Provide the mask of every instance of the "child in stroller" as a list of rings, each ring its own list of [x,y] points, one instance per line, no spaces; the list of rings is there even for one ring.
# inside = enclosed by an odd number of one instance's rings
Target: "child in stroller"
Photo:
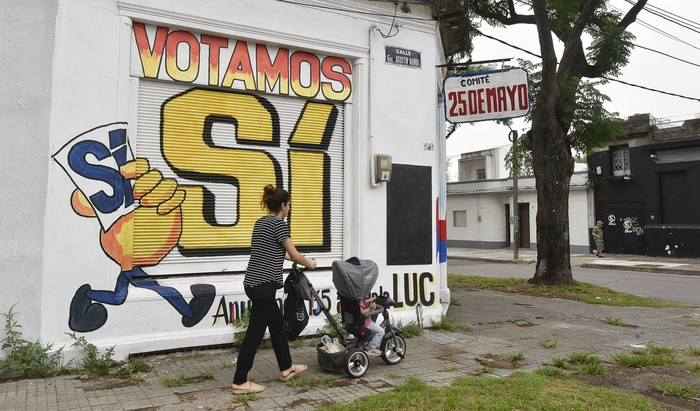
[[[375,320],[379,313],[384,311],[382,307],[378,307],[375,301],[375,297],[357,300],[352,300],[341,296],[341,315],[343,319],[343,324],[345,329],[349,334],[354,335],[363,346],[368,355],[379,357],[382,353],[379,349],[379,345],[385,333],[384,329],[375,322]]]
[[[386,364],[393,365],[402,361],[406,352],[406,342],[401,335],[402,331],[392,324],[388,310],[398,305],[393,299],[382,295],[374,297],[375,309],[362,314],[359,301],[369,295],[378,277],[378,267],[372,260],[361,260],[353,257],[345,261],[334,261],[332,267],[334,284],[338,292],[343,328],[354,338],[350,339],[345,337],[336,321],[330,313],[330,308],[326,306],[302,270],[293,265],[291,274],[304,278],[314,299],[320,303],[320,307],[330,324],[339,335],[339,347],[335,346],[333,350],[328,350],[327,343],[333,343],[326,335],[317,346],[319,366],[328,371],[344,369],[347,375],[353,378],[363,377],[369,366],[369,357],[365,349],[376,334],[365,326],[366,318],[381,315],[382,320],[378,327],[382,329],[384,335],[377,338],[379,355]]]

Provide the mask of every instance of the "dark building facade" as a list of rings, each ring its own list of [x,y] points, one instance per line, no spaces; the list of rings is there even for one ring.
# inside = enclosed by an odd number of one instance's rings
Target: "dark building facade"
[[[700,119],[687,120],[681,123],[662,123],[649,114],[639,114],[625,120],[627,135],[606,148],[594,152],[588,159],[590,179],[594,191],[596,219],[604,222],[605,251],[611,253],[700,258]]]

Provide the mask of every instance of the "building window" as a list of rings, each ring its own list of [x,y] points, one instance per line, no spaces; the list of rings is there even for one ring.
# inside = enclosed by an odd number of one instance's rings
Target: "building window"
[[[453,211],[453,226],[456,227],[466,227],[467,225],[467,219],[466,210],[457,210]]]
[[[485,169],[477,169],[476,172],[476,179],[478,180],[482,180],[486,179],[486,174]]]
[[[611,147],[612,164],[613,176],[620,176],[631,175],[630,170],[629,147],[626,145],[620,146]]]

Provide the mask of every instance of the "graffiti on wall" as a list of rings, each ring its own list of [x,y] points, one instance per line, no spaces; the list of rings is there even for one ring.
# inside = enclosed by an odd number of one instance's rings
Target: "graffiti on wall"
[[[344,59],[155,26],[133,23],[132,76],[201,85],[168,94],[156,101],[159,121],[158,130],[151,136],[135,135],[136,147],[155,147],[134,153],[127,137],[127,122],[119,122],[98,126],[71,139],[52,156],[76,186],[66,198],[77,216],[95,219],[103,254],[120,268],[112,289],[94,289],[90,282],[78,286],[70,303],[68,326],[75,332],[90,332],[101,328],[109,320],[106,305],[119,306],[126,302],[130,286],[151,290],[174,308],[184,327],[194,327],[209,315],[212,326],[229,324],[239,318],[250,302],[221,295],[216,305],[217,290],[211,283],[190,284],[191,297],[188,301],[178,289],[161,284],[149,272],[159,266],[249,253],[253,222],[263,214],[259,204],[262,186],[269,183],[286,187],[294,196],[295,207],[288,220],[299,250],[323,252],[331,250],[331,160],[328,151],[340,115],[335,102],[347,100],[351,93],[351,65]],[[393,290],[378,290],[405,305],[421,304],[428,306],[435,304],[432,273],[393,275]],[[251,92],[301,97],[301,109],[291,117],[289,105]],[[330,289],[318,290],[324,302],[310,301],[310,313],[318,315],[321,303],[336,304]],[[224,198],[211,188],[216,185],[228,187],[235,195]],[[234,131],[221,142],[221,125]],[[292,125],[290,130],[281,126],[282,116]]]
[[[134,22],[133,29],[135,45],[132,49],[131,74],[135,76],[251,91],[264,92],[308,98],[344,101],[350,97],[352,68],[347,60],[338,57],[321,55],[262,44],[249,44],[244,41]]]
[[[395,310],[402,310],[419,305],[430,307],[437,303],[434,288],[434,275],[429,272],[415,273],[392,274],[392,288],[386,291],[381,285],[377,292],[372,294],[372,296],[382,295],[390,298],[397,303]],[[217,305],[215,312],[212,316],[212,325],[231,324],[241,317],[250,304],[250,300],[241,300],[235,301],[227,300],[226,296],[221,296]],[[321,300],[318,301],[312,298],[308,303],[308,311],[310,316],[321,316],[323,307],[337,313],[341,313],[340,301],[336,297],[336,293],[329,288],[315,290]],[[281,310],[284,301],[278,297],[277,302]]]
[[[193,297],[189,302],[174,288],[161,285],[156,281],[148,278],[144,268],[158,264],[176,245],[182,232],[182,219],[181,204],[185,197],[184,191],[178,188],[176,180],[164,179],[158,170],[149,170],[147,159],[134,159],[126,137],[126,123],[113,123],[90,130],[75,137],[58,150],[53,157],[69,176],[76,187],[69,200],[75,213],[84,217],[96,217],[100,224],[100,243],[104,253],[120,266],[120,273],[116,281],[114,290],[92,290],[90,284],[80,285],[71,302],[68,324],[71,330],[81,332],[95,331],[107,322],[108,313],[103,304],[122,305],[126,299],[130,285],[152,290],[172,305],[182,317],[182,324],[189,328],[200,322],[209,310],[215,296],[215,286],[208,284],[191,284]],[[147,247],[134,249],[131,235],[134,231],[134,223],[136,219],[149,222],[159,233]],[[137,200],[141,206],[136,207]]]

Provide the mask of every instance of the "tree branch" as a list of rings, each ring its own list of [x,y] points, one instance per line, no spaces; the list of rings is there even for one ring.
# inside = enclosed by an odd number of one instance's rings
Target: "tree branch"
[[[618,27],[624,28],[626,29],[629,25],[635,21],[639,12],[643,9],[647,2],[647,0],[639,0],[628,12],[622,20],[618,23]]]
[[[539,95],[539,101],[544,104],[539,108],[540,112],[553,112],[554,103],[558,92],[558,86],[556,81],[557,63],[557,58],[552,37],[552,32],[545,0],[533,0],[532,4],[537,25],[537,29],[542,59],[542,73],[541,87]]]
[[[476,8],[475,13],[481,17],[488,20],[492,20],[507,26],[523,23],[526,24],[536,24],[535,17],[534,15],[521,15],[516,12],[513,0],[507,0],[508,14],[499,12],[489,8]]]
[[[571,76],[572,68],[577,66],[573,63],[585,61],[585,54],[581,40],[581,36],[585,28],[586,24],[592,17],[600,4],[601,0],[587,0],[573,25],[571,30],[568,34],[568,38],[564,39],[565,47],[560,62],[559,71],[557,74],[557,80],[560,85],[566,83]]]

